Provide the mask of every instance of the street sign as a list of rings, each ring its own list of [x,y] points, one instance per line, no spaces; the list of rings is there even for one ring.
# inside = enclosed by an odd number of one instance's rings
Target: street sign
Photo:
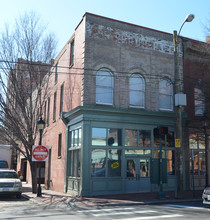
[[[35,144],[32,148],[32,161],[37,161],[39,162],[46,161],[48,160],[49,150],[47,146],[38,145],[37,147]]]
[[[179,139],[175,139],[175,147],[180,148],[181,146],[181,140]]]

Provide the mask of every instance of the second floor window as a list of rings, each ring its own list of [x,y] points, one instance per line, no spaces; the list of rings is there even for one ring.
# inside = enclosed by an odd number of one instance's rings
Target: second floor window
[[[129,98],[130,106],[137,107],[145,108],[145,82],[141,75],[139,74],[134,74],[130,77],[129,82],[129,92],[130,90]]]
[[[53,114],[53,121],[57,120],[56,119],[56,106],[57,96],[57,92],[55,92],[54,95],[54,101]]]
[[[112,105],[113,103],[113,77],[111,72],[107,69],[101,69],[97,72],[96,79],[96,103],[99,104],[103,104]]]
[[[44,108],[44,121],[47,122],[47,101],[45,101]]]
[[[55,85],[57,83],[58,79],[58,64],[56,64],[55,71]]]
[[[160,110],[173,110],[173,86],[171,82],[169,81],[171,80],[166,79],[162,79],[159,84],[159,106]]]
[[[60,116],[63,111],[63,105],[64,91],[64,85],[61,85],[60,90]]]
[[[202,90],[198,88],[194,88],[194,101],[195,111],[195,115],[203,115],[205,110],[205,101],[204,92]]]
[[[74,63],[74,40],[73,40],[70,45],[71,49],[70,47],[70,65],[71,67]]]
[[[50,119],[50,97],[48,98],[48,102],[47,115],[47,125],[49,125]]]

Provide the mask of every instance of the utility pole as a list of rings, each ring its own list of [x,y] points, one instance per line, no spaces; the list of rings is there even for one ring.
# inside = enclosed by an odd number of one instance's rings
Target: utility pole
[[[176,120],[175,133],[176,153],[176,168],[177,186],[176,193],[177,193],[176,197],[179,198],[183,198],[183,172],[182,159],[183,161],[182,154],[183,149],[182,144],[183,143],[182,136],[182,106],[186,105],[186,95],[182,93],[184,92],[182,90],[181,75],[179,72],[179,56],[178,47],[179,45],[178,38],[185,22],[190,22],[194,19],[194,15],[193,14],[189,14],[185,19],[179,31],[178,36],[176,29],[173,33],[174,54],[174,68],[175,74],[174,72],[175,90],[175,116]]]

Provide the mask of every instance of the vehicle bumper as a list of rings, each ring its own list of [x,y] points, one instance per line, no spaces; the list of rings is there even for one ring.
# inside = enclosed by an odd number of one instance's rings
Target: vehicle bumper
[[[210,195],[203,194],[202,198],[203,200],[203,204],[207,204],[210,205]]]
[[[22,192],[22,188],[20,187],[16,187],[18,188],[0,188],[0,195],[11,194],[21,194]]]

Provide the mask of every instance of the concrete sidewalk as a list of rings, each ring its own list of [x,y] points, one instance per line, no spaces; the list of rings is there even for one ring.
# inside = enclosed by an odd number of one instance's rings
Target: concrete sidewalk
[[[53,206],[81,207],[98,206],[121,205],[137,205],[169,203],[185,202],[196,201],[202,201],[202,191],[184,191],[183,198],[179,199],[175,198],[175,192],[166,192],[164,199],[158,199],[158,193],[133,193],[116,195],[112,195],[92,197],[81,197],[71,196],[71,195],[50,190],[42,189],[42,196],[37,198],[37,195],[31,192],[31,185],[23,183],[23,191],[22,195],[27,198],[35,202],[42,204]]]

